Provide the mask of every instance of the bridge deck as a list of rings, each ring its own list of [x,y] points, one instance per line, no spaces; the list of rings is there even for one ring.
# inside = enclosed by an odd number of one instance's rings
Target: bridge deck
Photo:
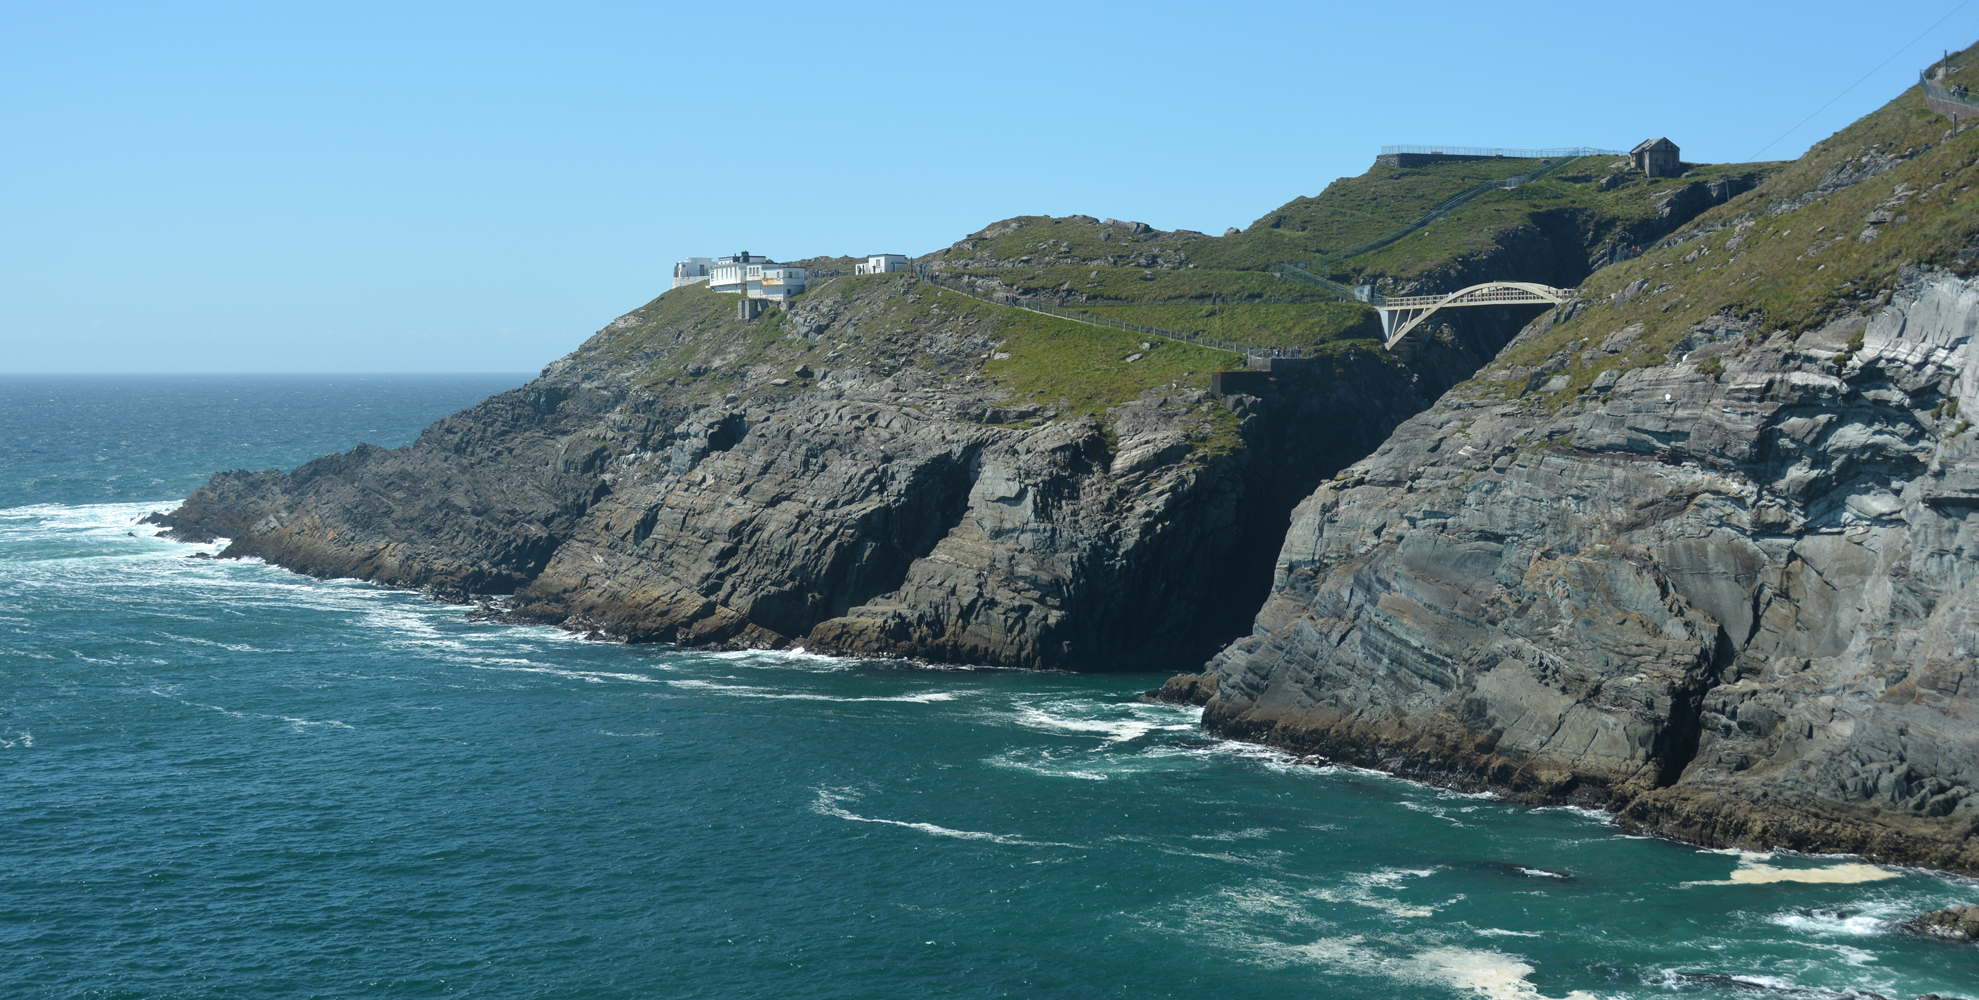
[[[1432,314],[1443,308],[1494,305],[1558,304],[1571,297],[1572,291],[1529,282],[1486,282],[1448,294],[1388,297],[1375,306],[1381,311],[1387,346],[1391,349]]]

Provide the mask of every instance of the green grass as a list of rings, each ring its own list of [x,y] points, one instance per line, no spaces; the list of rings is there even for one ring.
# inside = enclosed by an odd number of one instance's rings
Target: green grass
[[[1597,245],[1659,218],[1656,203],[1684,186],[1728,175],[1759,173],[1778,168],[1771,164],[1691,165],[1690,178],[1649,178],[1616,170],[1625,181],[1609,191],[1600,191],[1595,182],[1608,175],[1613,158],[1593,156],[1590,170],[1575,164],[1560,175],[1545,177],[1512,190],[1488,193],[1397,242],[1332,266],[1336,279],[1352,283],[1368,273],[1408,278],[1440,267],[1446,261],[1488,253],[1505,232],[1526,226],[1541,227],[1569,216]]]
[[[1945,140],[1948,123],[1925,109],[1920,89],[1913,86],[1891,103],[1821,143],[1752,192],[1703,214],[1679,234],[1709,233],[1597,272],[1583,285],[1582,295],[1592,303],[1580,315],[1504,353],[1495,365],[1536,364],[1583,341],[1598,344],[1607,335],[1637,322],[1643,325],[1638,353],[1572,364],[1570,385],[1551,401],[1557,405],[1585,388],[1603,369],[1655,363],[1702,321],[1715,316],[1737,318],[1759,334],[1805,332],[1844,314],[1872,309],[1884,302],[1904,265],[1940,264],[1966,274],[1979,268],[1971,249],[1979,231],[1979,130]],[[1934,146],[1878,176],[1781,215],[1764,214],[1769,206],[1814,188],[1823,176],[1877,148],[1899,154]],[[1891,212],[1908,220],[1882,226],[1873,242],[1859,241],[1868,215],[1892,196],[1899,183],[1925,193]],[[1647,283],[1644,292],[1618,308],[1605,300],[1638,279]]]
[[[1062,256],[1090,260],[1128,254],[1169,251],[1201,238],[1203,234],[1182,232],[1151,232],[1133,235],[1123,223],[1107,226],[1087,217],[1022,216],[995,223],[955,246],[932,254],[934,261],[958,262],[980,257],[1015,262],[1029,257],[1042,263]]]
[[[1489,253],[1506,232],[1528,226],[1541,228],[1567,218],[1594,245],[1659,216],[1654,203],[1681,186],[1730,174],[1765,173],[1778,167],[1774,164],[1687,165],[1694,177],[1648,179],[1614,166],[1619,157],[1579,157],[1552,174],[1513,190],[1488,192],[1395,243],[1346,260],[1330,262],[1324,269],[1335,279],[1351,284],[1377,276],[1407,279],[1438,271],[1454,260]],[[1297,199],[1261,219],[1239,235],[1189,246],[1192,261],[1208,269],[1261,268],[1280,262],[1309,261],[1380,238],[1408,225],[1445,200],[1483,182],[1524,174],[1543,165],[1539,160],[1495,159],[1445,162],[1406,168],[1377,165],[1361,176],[1337,180],[1318,196]],[[1625,181],[1604,192],[1595,183],[1613,173]]]
[[[991,278],[1030,296],[1057,293],[1082,294],[1092,299],[1125,302],[1157,300],[1328,302],[1334,297],[1312,286],[1280,278],[1261,271],[1214,270],[1201,268],[1155,269],[1125,268],[1085,265],[1062,265],[1049,267],[953,270],[948,273]]]
[[[1316,346],[1342,340],[1381,340],[1380,315],[1370,307],[1352,303],[1323,302],[1310,304],[1152,305],[1126,306],[1076,306],[1081,311],[1115,319],[1263,347]]]
[[[1243,367],[1241,356],[1181,342],[1149,339],[1114,329],[1095,327],[1016,309],[990,306],[1002,313],[995,331],[1001,343],[997,350],[1010,356],[985,362],[983,368],[992,384],[1009,392],[1013,400],[1035,402],[1055,408],[1065,415],[1094,413],[1134,398],[1148,388],[1174,383],[1184,387],[1207,388],[1211,371]],[[963,296],[943,292],[949,298],[967,300]],[[1155,345],[1150,349],[1139,348],[1143,341]],[[1126,361],[1132,355],[1142,355],[1137,361]]]

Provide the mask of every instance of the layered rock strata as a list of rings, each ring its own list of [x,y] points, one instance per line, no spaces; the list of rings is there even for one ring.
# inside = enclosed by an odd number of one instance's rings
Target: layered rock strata
[[[1255,630],[1210,663],[1215,695],[1204,712],[1208,728],[1465,787],[1497,787],[1528,799],[1606,805],[1637,826],[1709,843],[1854,851],[1886,860],[1979,871],[1979,588],[1979,439],[1959,413],[1979,414],[1979,284],[1944,272],[1910,269],[1886,307],[1795,337],[1725,323],[1696,329],[1673,354],[1607,373],[1580,397],[1516,396],[1516,384],[1550,380],[1548,372],[1502,366],[1452,392],[1299,506]],[[1587,348],[1591,356],[1637,351],[1633,326]]]
[[[219,474],[161,522],[182,538],[232,538],[225,555],[258,557],[299,571],[425,589],[448,599],[512,593],[506,613],[646,642],[823,649],[957,662],[1081,669],[1171,669],[1202,660],[1243,630],[1262,598],[1289,509],[1324,476],[1362,455],[1442,388],[1367,349],[1262,378],[1260,395],[1211,396],[1180,384],[1158,386],[1098,412],[1061,416],[986,383],[980,363],[1001,345],[998,323],[1018,313],[891,277],[844,279],[808,294],[794,311],[744,323],[734,318],[732,300],[687,287],[625,316],[527,386],[437,422],[405,449],[359,448],[294,470]],[[1448,380],[1469,374],[1460,358]]]

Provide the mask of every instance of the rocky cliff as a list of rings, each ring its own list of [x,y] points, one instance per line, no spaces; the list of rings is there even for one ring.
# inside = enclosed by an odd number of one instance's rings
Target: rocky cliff
[[[1463,787],[1496,788],[1533,800],[1605,804],[1634,825],[1714,844],[1852,851],[1887,860],[1979,871],[1979,588],[1979,439],[1966,419],[1979,405],[1979,281],[1972,280],[1979,135],[1954,136],[1911,92],[1757,188],[1708,213],[1642,257],[1595,273],[1578,300],[1535,321],[1502,356],[1299,505],[1256,627],[1185,686],[1208,693],[1207,727]]]
[[[1084,669],[1175,669],[1199,663],[1245,630],[1266,594],[1290,509],[1330,474],[1367,454],[1397,425],[1490,359],[1533,311],[1480,309],[1425,340],[1405,362],[1380,349],[1373,312],[1244,263],[1340,245],[1364,228],[1412,218],[1477,177],[1380,169],[1373,214],[1355,178],[1335,182],[1300,217],[1220,238],[1084,216],[1005,219],[923,260],[965,280],[975,297],[898,275],[819,280],[786,311],[742,320],[731,299],[694,286],[674,290],[615,321],[527,386],[437,422],[407,449],[359,448],[294,470],[222,473],[159,522],[182,538],[231,538],[226,555],[258,557],[311,574],[362,578],[457,600],[504,594],[501,613],[641,641],[815,648],[976,663]],[[1546,260],[1550,280],[1576,279],[1618,220],[1656,216],[1651,191],[1597,189],[1590,176],[1471,202],[1463,240],[1414,262],[1450,280]],[[1211,371],[1246,368],[1242,355],[1030,313],[1004,304],[1013,294],[1091,309],[1094,315],[1308,352],[1211,395]],[[1595,223],[1542,230],[1531,223],[1536,204],[1570,204]],[[842,271],[845,260],[818,258],[811,266]],[[1465,169],[1516,172],[1528,166],[1493,164]]]
[[[1160,344],[979,301],[900,276],[832,279],[785,313],[741,321],[730,298],[688,286],[622,318],[527,386],[437,422],[406,449],[359,448],[294,470],[220,474],[160,522],[183,538],[232,538],[226,556],[254,556],[310,574],[364,578],[453,598],[514,593],[506,613],[642,641],[819,648],[977,663],[1092,669],[1175,667],[1199,661],[1242,630],[1261,599],[1286,512],[1326,474],[1363,454],[1435,394],[1391,358],[1354,344],[1293,371],[1256,375],[1253,394],[1212,398],[1205,390],[1211,368],[1241,366],[1243,358],[1181,344]],[[1104,359],[1069,374],[1058,365],[1069,344]],[[1026,378],[1045,379],[1055,392],[1037,397]]]

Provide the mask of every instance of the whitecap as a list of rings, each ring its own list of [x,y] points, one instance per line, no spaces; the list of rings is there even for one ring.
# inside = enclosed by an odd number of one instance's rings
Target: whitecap
[[[1281,828],[1261,827],[1255,827],[1213,834],[1192,835],[1190,839],[1229,842],[1260,839],[1268,839],[1273,833],[1283,832]]]
[[[894,826],[943,837],[966,840],[983,841],[1006,845],[1025,846],[1047,846],[1075,848],[1080,845],[1066,843],[1034,841],[1020,837],[984,832],[953,829],[930,823],[905,821],[863,816],[842,808],[839,802],[858,799],[858,795],[852,791],[819,789],[818,796],[812,807],[815,813],[849,821]]]
[[[468,661],[467,665],[472,669],[490,671],[540,674],[593,683],[604,683],[609,680],[616,680],[637,683],[657,683],[659,679],[637,674],[603,671],[585,671],[545,665],[515,665],[516,661]]]
[[[1826,937],[1833,936],[1859,937],[1880,934],[1889,929],[1890,921],[1868,913],[1857,913],[1829,910],[1805,910],[1774,913],[1767,918],[1768,922],[1800,933]]]
[[[296,732],[300,732],[315,726],[325,726],[353,730],[357,727],[338,720],[311,720],[295,717],[254,712],[244,712],[216,705],[191,701],[152,687],[149,693],[186,706],[215,712],[239,719],[250,719],[255,718],[288,722]]]
[[[1436,869],[1383,868],[1350,876],[1345,886],[1316,889],[1310,892],[1313,897],[1333,903],[1345,903],[1373,909],[1401,919],[1420,919],[1434,916],[1440,907],[1464,898],[1461,894],[1436,905],[1406,902],[1380,893],[1400,888],[1404,880],[1424,878],[1435,874]]]
[[[1108,743],[1128,742],[1159,731],[1193,731],[1199,728],[1202,709],[1132,703],[1118,704],[1082,699],[1064,699],[1043,704],[1020,703],[1015,707],[1014,720],[1024,727],[1042,731],[1101,737]]]
[[[356,729],[352,725],[336,720],[308,720],[296,717],[282,716],[275,717],[290,723],[299,731],[311,726],[327,726],[348,729]]]
[[[673,679],[665,682],[675,687],[708,691],[733,696],[759,698],[773,700],[792,700],[849,703],[900,703],[923,704],[947,702],[978,692],[968,690],[937,690],[898,695],[863,696],[833,695],[809,692],[794,692],[775,690],[755,686],[724,684],[702,679]]]

